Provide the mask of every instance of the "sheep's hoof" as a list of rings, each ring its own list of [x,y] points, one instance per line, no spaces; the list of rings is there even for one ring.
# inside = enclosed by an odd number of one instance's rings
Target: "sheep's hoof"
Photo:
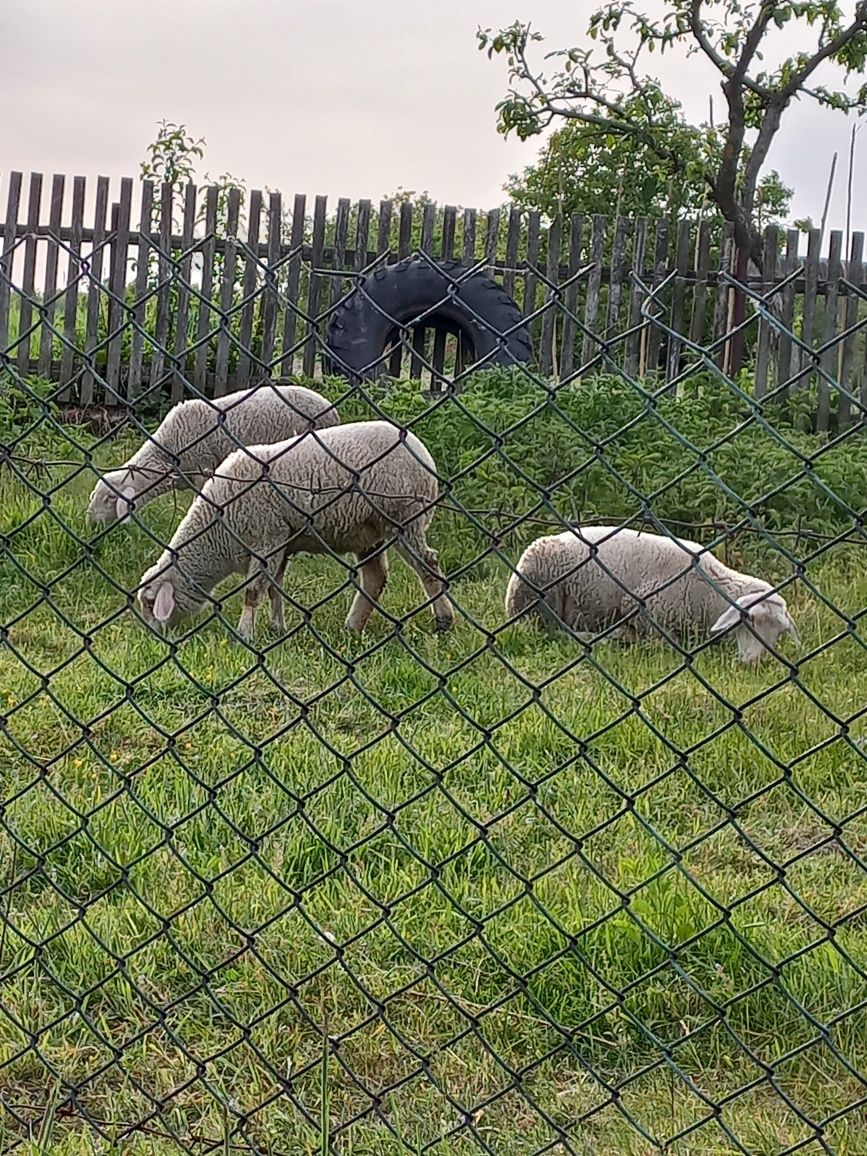
[[[354,634],[359,635],[362,633],[366,625],[366,621],[359,622],[350,616],[345,621],[345,629]]]
[[[451,615],[447,617],[437,617],[435,621],[435,633],[442,634],[449,632],[454,627],[454,619]]]

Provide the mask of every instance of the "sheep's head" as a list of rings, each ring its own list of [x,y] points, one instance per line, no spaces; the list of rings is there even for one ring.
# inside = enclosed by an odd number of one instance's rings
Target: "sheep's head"
[[[139,585],[137,596],[141,614],[147,624],[157,631],[164,631],[184,618],[196,616],[204,607],[207,601],[199,591],[191,587],[173,564],[160,562],[149,570],[143,577]]]
[[[747,664],[756,664],[764,658],[769,646],[775,648],[780,637],[788,633],[799,646],[800,639],[784,598],[780,594],[757,591],[743,595],[723,612],[711,627],[711,632],[716,635],[734,628],[740,662]]]
[[[131,508],[129,502],[135,499],[137,495],[133,477],[133,471],[126,469],[120,469],[107,474],[97,482],[90,496],[87,514],[92,523],[107,525],[117,521],[123,521],[129,517]]]

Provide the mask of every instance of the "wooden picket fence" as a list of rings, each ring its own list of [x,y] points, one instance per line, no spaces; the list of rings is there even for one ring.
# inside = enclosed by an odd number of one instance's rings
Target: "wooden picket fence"
[[[536,373],[566,381],[581,373],[616,368],[638,379],[676,380],[685,366],[702,360],[727,370],[734,291],[728,277],[734,251],[730,231],[701,222],[575,216],[547,224],[539,214],[501,208],[489,211],[340,198],[332,214],[326,197],[297,195],[286,203],[279,192],[162,187],[125,177],[114,190],[105,176],[89,189],[85,178],[12,172],[0,186],[7,213],[0,229],[0,355],[22,375],[37,374],[56,383],[81,405],[131,402],[153,382],[165,380],[174,397],[184,396],[187,384],[215,396],[269,374],[315,373],[328,314],[349,286],[347,278],[380,260],[392,262],[420,250],[432,256],[483,264],[517,301],[532,327]],[[830,232],[824,257],[819,229],[804,235],[770,228],[765,233],[764,278],[749,282],[745,339],[750,382],[759,398],[772,390],[814,389],[816,428],[827,430],[860,418],[867,401],[867,314],[863,233],[853,233],[846,253],[842,233]],[[414,375],[452,373],[462,353],[434,330],[415,333],[412,352],[395,351],[389,371]]]

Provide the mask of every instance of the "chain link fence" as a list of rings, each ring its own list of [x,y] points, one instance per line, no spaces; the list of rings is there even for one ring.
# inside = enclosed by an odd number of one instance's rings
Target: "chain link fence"
[[[864,800],[867,461],[861,396],[833,373],[837,347],[863,338],[858,282],[834,287],[856,303],[846,328],[818,346],[786,326],[774,304],[797,276],[747,293],[747,371],[731,378],[719,353],[728,341],[678,323],[676,279],[629,279],[630,320],[617,331],[589,329],[572,291],[595,280],[592,260],[565,277],[533,263],[534,303],[501,332],[475,294],[488,258],[445,267],[423,246],[412,254],[419,276],[439,278],[435,299],[398,316],[381,307],[379,259],[328,284],[315,311],[301,310],[282,276],[325,277],[298,249],[274,262],[228,235],[221,251],[252,274],[223,298],[193,275],[191,254],[158,247],[132,282],[98,278],[58,231],[50,235],[105,326],[89,343],[62,321],[67,293],[41,293],[14,258],[28,238],[12,239],[0,270],[3,303],[22,319],[1,351],[0,594],[0,1122],[4,1152],[463,1154],[863,1152],[867,1094],[867,809]],[[732,620],[763,661],[742,664],[730,632],[714,637],[695,593],[644,560],[632,587],[600,548],[581,618],[537,583],[528,604],[548,609],[554,628],[508,613],[506,587],[533,540],[599,524],[698,541],[680,574],[708,566],[715,597],[735,600],[705,551],[783,597],[796,635],[763,634],[755,619]],[[222,463],[234,443],[232,392],[198,388],[194,369],[212,358],[211,384],[240,362],[248,385],[279,379],[313,345],[331,373],[297,380],[327,399],[330,416],[262,469]],[[428,447],[435,475],[410,436],[350,462],[339,433],[348,423],[390,421]],[[145,444],[164,446],[135,480],[108,475],[107,523],[86,516],[93,486]],[[180,446],[160,423],[175,402],[199,397],[213,419]],[[792,370],[756,397],[750,375],[775,342],[793,351]],[[529,317],[558,336],[559,373],[540,365],[521,335]],[[278,355],[251,342],[259,302],[266,327],[275,301],[290,339]],[[161,556],[180,573],[168,608],[140,582]],[[387,338],[361,366],[349,353],[380,317]],[[838,401],[848,420],[814,433],[817,397]],[[148,302],[173,299],[184,324],[148,326]],[[50,335],[41,376],[20,351],[36,332]],[[221,464],[193,476],[218,430]],[[129,357],[141,369],[132,391],[114,385]],[[401,345],[424,379],[374,372],[401,369]],[[249,617],[270,592],[275,622]],[[201,303],[194,337],[185,322],[192,301]]]

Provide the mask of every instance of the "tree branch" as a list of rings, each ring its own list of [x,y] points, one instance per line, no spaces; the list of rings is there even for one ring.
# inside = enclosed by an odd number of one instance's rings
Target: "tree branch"
[[[860,32],[867,32],[867,0],[859,0],[854,18],[850,25],[839,33],[811,56],[800,70],[794,73],[787,84],[780,89],[777,95],[784,107],[798,92],[812,73],[827,59],[841,50],[855,36]]]

